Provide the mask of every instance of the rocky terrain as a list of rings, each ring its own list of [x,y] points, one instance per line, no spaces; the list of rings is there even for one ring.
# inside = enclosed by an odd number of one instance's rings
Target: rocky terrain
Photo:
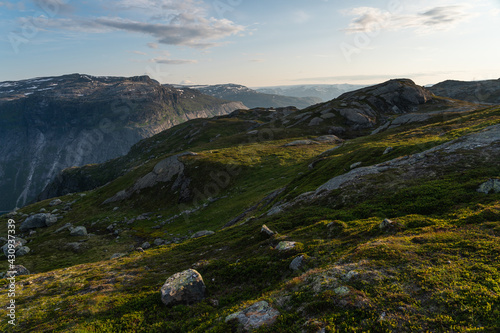
[[[500,104],[500,79],[496,80],[468,81],[449,80],[436,84],[428,89],[437,95],[472,102],[479,103]]]
[[[279,94],[274,94],[259,92],[242,85],[232,84],[223,84],[219,85],[195,86],[187,86],[190,88],[198,90],[203,93],[212,96],[226,100],[235,101],[239,101],[250,108],[262,107],[266,108],[275,107],[281,107],[294,106],[298,108],[304,108],[322,101],[320,98],[308,96],[298,97],[286,96]]]
[[[192,119],[136,143],[125,156],[103,163],[66,170],[51,186],[53,198],[42,200],[0,217],[0,235],[7,235],[9,219],[15,226],[17,239],[9,245],[16,255],[15,273],[8,273],[8,258],[0,259],[0,306],[6,306],[11,276],[15,274],[17,327],[0,321],[1,332],[88,332],[498,332],[500,296],[500,107],[440,97],[404,78],[347,93],[336,99],[301,110],[292,107],[243,109],[208,119]],[[3,254],[8,254],[9,244],[2,238]]]
[[[261,93],[277,95],[289,96],[302,98],[303,97],[317,97],[323,102],[336,98],[344,93],[359,89],[366,87],[366,85],[338,84],[308,84],[304,85],[299,85],[279,86],[256,88],[255,90]]]
[[[9,210],[16,206],[22,206],[34,199],[55,176],[64,168],[102,162],[126,154],[132,145],[141,140],[189,119],[226,114],[236,109],[245,108],[241,103],[225,101],[204,95],[194,90],[165,87],[146,76],[128,78],[114,77],[95,77],[87,75],[74,74],[57,77],[50,77],[11,82],[0,82],[0,183],[0,210]]]

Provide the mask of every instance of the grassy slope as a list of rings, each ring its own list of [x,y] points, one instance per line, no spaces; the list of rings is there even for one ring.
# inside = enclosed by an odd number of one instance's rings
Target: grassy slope
[[[66,202],[76,200],[71,211],[55,226],[39,230],[29,245],[33,252],[17,260],[36,274],[18,278],[17,313],[20,319],[17,331],[146,332],[224,332],[232,329],[223,319],[243,305],[263,298],[269,301],[283,313],[269,332],[315,332],[323,326],[327,332],[492,331],[499,329],[500,257],[500,194],[483,195],[474,191],[479,184],[500,174],[498,165],[476,163],[475,167],[449,172],[439,179],[399,180],[403,186],[384,189],[387,179],[372,179],[378,191],[375,196],[339,205],[328,200],[270,217],[260,216],[266,207],[248,214],[244,223],[219,231],[213,236],[153,248],[143,253],[133,252],[121,259],[107,260],[111,254],[159,237],[169,239],[205,229],[216,230],[273,191],[287,185],[287,189],[278,200],[290,199],[303,192],[312,190],[332,177],[346,172],[350,164],[360,161],[368,165],[421,151],[500,121],[500,108],[490,108],[468,114],[437,118],[423,125],[408,125],[371,136],[354,139],[330,153],[311,170],[306,166],[335,145],[283,147],[283,143],[300,138],[297,132],[274,128],[265,139],[231,132],[227,122],[246,130],[247,126],[234,119],[224,118],[204,127],[208,128],[183,148],[198,152],[198,156],[184,157],[187,173],[201,193],[209,183],[208,173],[227,170],[227,164],[239,167],[228,186],[221,186],[212,194],[219,199],[185,218],[181,216],[157,230],[151,227],[191,206],[177,206],[177,195],[160,186],[144,191],[125,202],[101,206],[103,201],[150,171],[156,163],[173,152],[169,142],[180,143],[186,134],[170,130],[144,142],[135,153],[138,162],[153,157],[104,187],[88,192],[86,196],[72,195],[61,197]],[[159,289],[168,276],[193,266],[202,274],[208,290],[208,299],[196,305],[167,308],[160,302]],[[78,239],[64,234],[51,234],[55,229],[68,222],[86,226],[94,235],[85,244],[86,250],[78,254],[66,250],[64,244]],[[154,212],[152,220],[135,221],[132,225],[118,224],[124,230],[118,239],[105,230],[108,224],[145,213]],[[290,262],[300,252],[309,258],[305,271],[296,274],[287,268]],[[302,243],[295,251],[283,254],[272,249],[282,238]],[[391,232],[379,231],[378,224],[387,216],[403,226]],[[268,240],[258,232],[264,223],[280,235]],[[49,200],[23,208],[22,212],[36,212],[43,207],[48,209]],[[339,286],[349,287],[349,294],[342,296],[333,291]],[[354,269],[362,278],[347,279],[344,274]],[[3,320],[0,325],[1,331],[15,331]],[[387,145],[395,148],[390,154],[382,155]],[[5,300],[6,290],[0,290],[1,300]],[[218,140],[207,142],[217,134],[222,134]]]

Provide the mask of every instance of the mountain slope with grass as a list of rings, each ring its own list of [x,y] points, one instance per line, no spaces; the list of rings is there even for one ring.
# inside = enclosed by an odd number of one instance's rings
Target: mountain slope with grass
[[[191,120],[137,143],[123,159],[67,171],[66,181],[83,176],[95,182],[95,188],[79,193],[70,193],[33,204],[1,217],[0,234],[7,235],[7,218],[14,219],[20,240],[18,252],[30,252],[16,258],[16,263],[25,266],[31,274],[17,276],[16,328],[2,320],[0,330],[7,332],[224,332],[252,330],[258,332],[497,332],[500,320],[500,107],[480,105],[439,97],[407,80],[395,80],[353,92],[321,105],[302,110],[292,108],[239,110],[216,118]],[[192,268],[201,274],[206,288],[202,301],[164,305],[160,291],[168,278]],[[27,228],[35,214],[50,214],[49,226]],[[6,306],[8,279],[1,279],[0,304]],[[0,269],[6,272],[8,264],[4,257]],[[76,232],[85,227],[87,235]]]
[[[131,146],[141,140],[189,119],[226,114],[246,106],[239,103],[226,101],[202,94],[195,90],[164,87],[156,81],[144,76],[128,78],[120,77],[98,77],[81,74],[72,74],[54,77],[48,77],[17,81],[0,82],[0,176],[0,211],[10,210],[17,206],[22,206],[32,201],[63,168],[101,162],[126,154]]]

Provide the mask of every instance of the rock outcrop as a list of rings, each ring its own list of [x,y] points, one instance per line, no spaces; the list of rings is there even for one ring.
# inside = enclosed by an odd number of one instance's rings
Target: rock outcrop
[[[449,80],[436,84],[428,89],[437,95],[476,103],[483,103],[500,104],[500,79],[495,80],[471,81],[463,81]]]
[[[32,229],[51,226],[57,222],[57,217],[49,213],[39,213],[26,218],[26,220],[22,222],[19,228],[20,231],[26,231],[30,229]]]
[[[178,304],[194,304],[204,299],[206,288],[201,275],[196,270],[188,269],[188,270],[175,274],[167,279],[161,290],[161,300],[166,306]]]
[[[263,326],[272,326],[275,322],[280,313],[279,311],[270,306],[268,302],[264,301],[260,301],[252,305],[241,311],[232,314],[226,317],[225,321],[230,322],[234,321],[240,329],[245,332],[249,332]]]

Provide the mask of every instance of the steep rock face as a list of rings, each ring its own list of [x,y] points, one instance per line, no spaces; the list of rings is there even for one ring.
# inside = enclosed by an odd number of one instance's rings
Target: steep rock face
[[[483,103],[500,104],[500,79],[495,80],[473,81],[463,81],[449,80],[436,84],[428,89],[437,95],[477,103]]]
[[[77,74],[0,83],[0,177],[0,211],[9,210],[16,206],[21,206],[30,201],[64,168],[102,162],[126,154],[132,145],[144,138],[149,137],[176,124],[191,119],[226,114],[236,109],[246,107],[240,103],[228,102],[204,95],[194,90],[165,87],[146,76],[128,78],[114,77],[98,77]]]

